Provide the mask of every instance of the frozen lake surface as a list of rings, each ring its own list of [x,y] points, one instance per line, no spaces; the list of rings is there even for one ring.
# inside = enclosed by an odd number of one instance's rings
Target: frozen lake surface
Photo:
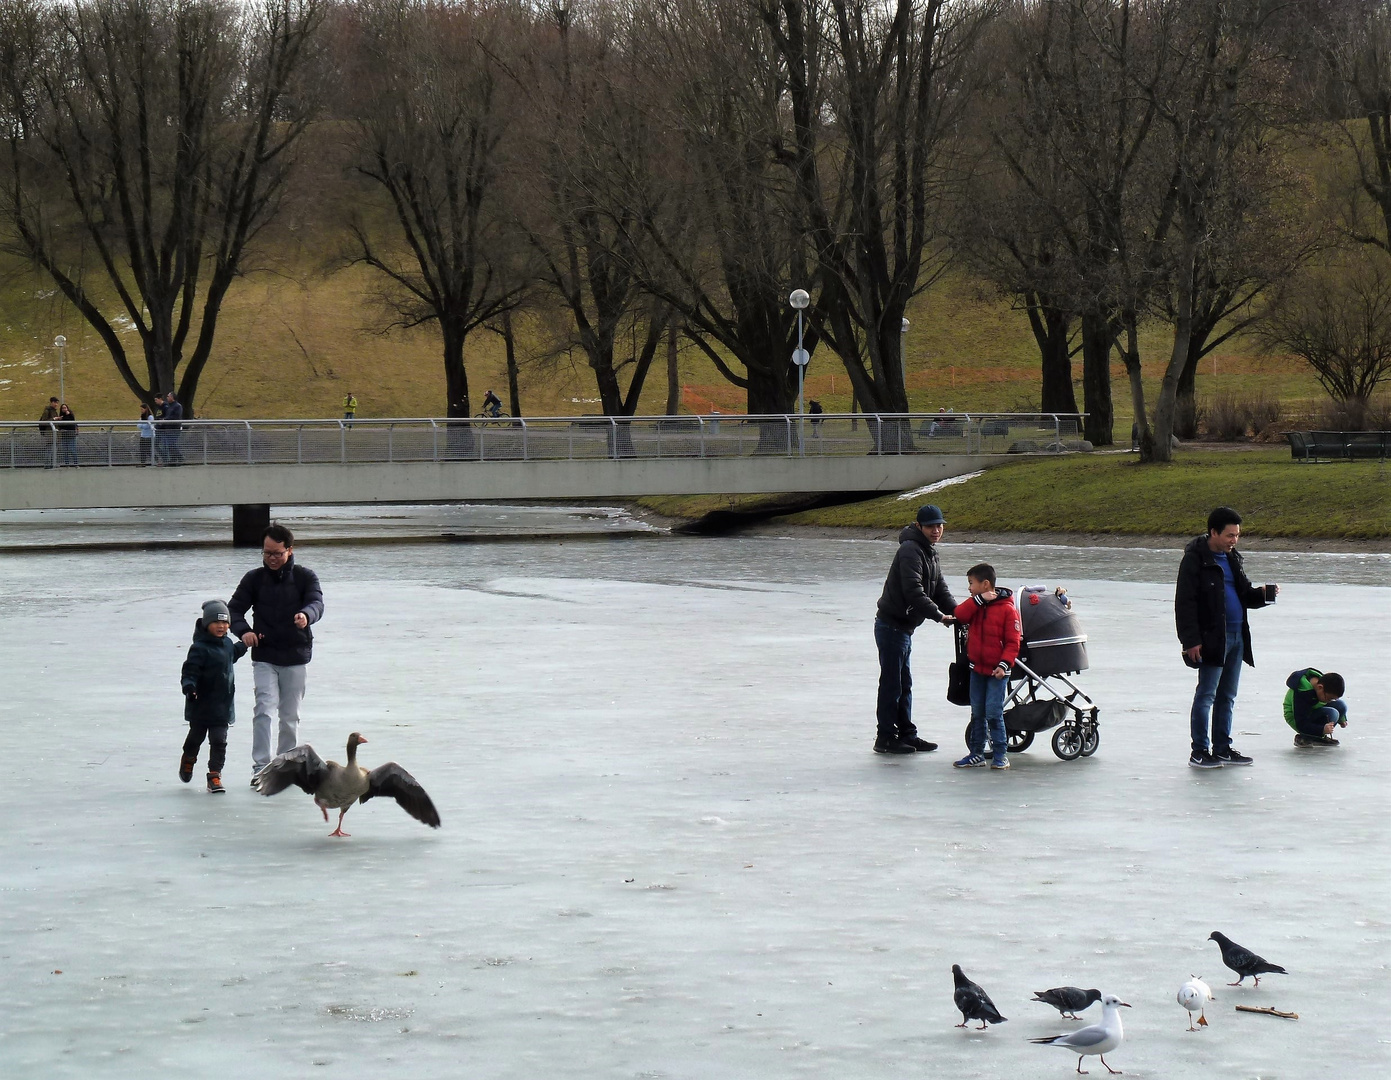
[[[1041,739],[1004,774],[950,769],[967,715],[942,698],[950,634],[927,626],[915,636],[916,722],[944,750],[905,759],[873,756],[873,610],[892,545],[824,540],[607,538],[470,545],[315,546],[306,523],[297,555],[322,576],[326,595],[300,735],[339,761],[348,731],[366,734],[363,763],[399,760],[431,791],[445,825],[431,832],[383,800],[350,811],[341,841],[298,790],[266,800],[248,790],[252,673],[242,661],[224,797],[175,778],[183,733],[177,675],[201,600],[228,594],[255,554],[223,549],[0,552],[0,730],[8,763],[0,797],[0,1075],[19,1077],[271,1076],[551,1078],[1040,1077],[1076,1075],[1070,1054],[1026,1040],[1075,1028],[1029,995],[1066,982],[1123,996],[1127,1041],[1107,1059],[1130,1077],[1384,1077],[1391,1066],[1391,866],[1388,791],[1391,558],[1251,553],[1252,579],[1284,584],[1279,605],[1253,614],[1257,669],[1245,669],[1235,728],[1255,767],[1201,773],[1186,767],[1191,674],[1179,663],[1170,603],[1178,551],[944,545],[949,584],[962,595],[966,566],[992,560],[1005,584],[1067,584],[1092,642],[1083,685],[1101,706],[1102,744],[1094,759],[1059,762]],[[1310,663],[1347,674],[1352,720],[1337,751],[1295,751],[1280,712],[1286,674]],[[984,985],[1010,1022],[984,1033],[954,1029],[951,964]],[[1207,933],[1217,928],[1291,971],[1233,990]],[[1173,995],[1191,973],[1214,984],[1209,1028],[1193,1035]],[[1238,1002],[1299,1012],[1299,1022],[1235,1013]]]

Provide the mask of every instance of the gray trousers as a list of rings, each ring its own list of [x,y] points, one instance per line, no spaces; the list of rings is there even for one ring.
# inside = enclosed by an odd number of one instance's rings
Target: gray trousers
[[[268,763],[273,755],[270,748],[271,739],[272,713],[278,713],[279,725],[276,755],[284,753],[298,745],[299,707],[304,695],[306,686],[306,665],[280,666],[258,661],[252,663],[255,691],[255,701],[252,748],[253,772],[258,771]]]

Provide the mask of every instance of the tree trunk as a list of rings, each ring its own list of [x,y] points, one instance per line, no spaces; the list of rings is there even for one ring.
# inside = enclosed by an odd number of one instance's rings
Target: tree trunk
[[[1072,377],[1070,341],[1070,319],[1066,313],[1041,301],[1032,293],[1028,298],[1028,315],[1040,352],[1042,377],[1040,407],[1043,413],[1077,413],[1077,407]]]
[[[521,417],[522,413],[520,403],[518,369],[515,347],[515,341],[510,308],[503,313],[502,322],[508,381],[510,408],[513,417]]]
[[[1110,378],[1110,356],[1114,338],[1108,313],[1099,309],[1083,313],[1082,324],[1083,380],[1085,417],[1084,435],[1096,447],[1112,445],[1114,420]]]
[[[1193,332],[1193,306],[1192,267],[1196,252],[1191,246],[1177,276],[1178,288],[1173,347],[1161,385],[1155,412],[1155,441],[1153,461],[1168,462],[1172,460],[1172,440],[1177,402],[1179,378],[1189,358]]]
[[[1126,347],[1122,354],[1127,373],[1132,400],[1133,422],[1131,444],[1137,444],[1141,462],[1154,461],[1155,438],[1149,423],[1145,399],[1139,350],[1136,312],[1125,312],[1124,320],[1127,332]]]
[[[675,416],[679,411],[680,397],[677,338],[677,326],[674,318],[669,322],[667,337],[667,396],[665,414]]]

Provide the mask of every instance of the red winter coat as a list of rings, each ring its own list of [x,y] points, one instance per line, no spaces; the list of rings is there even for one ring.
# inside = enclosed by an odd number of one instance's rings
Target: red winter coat
[[[959,622],[969,624],[968,645],[968,656],[974,671],[984,675],[990,674],[1002,661],[1008,669],[1018,658],[1022,637],[1020,618],[1010,589],[998,588],[996,600],[983,604],[978,597],[971,596],[955,608],[954,615]]]

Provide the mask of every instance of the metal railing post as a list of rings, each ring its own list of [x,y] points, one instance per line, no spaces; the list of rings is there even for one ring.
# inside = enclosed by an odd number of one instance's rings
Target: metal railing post
[[[430,421],[432,429],[432,461],[438,464],[439,458],[438,437],[439,427],[438,423],[432,418]]]
[[[302,442],[303,428],[303,423],[297,426],[297,464],[303,464],[303,446]]]
[[[1060,430],[1060,422],[1057,414],[1052,414],[1055,428],[1055,452],[1062,453],[1062,448]]]
[[[706,457],[705,426],[703,418],[697,414],[696,418],[698,423],[699,441],[699,455],[702,459]]]
[[[522,430],[522,461],[529,461],[529,430],[525,419],[518,417],[515,419],[520,423]]]
[[[340,434],[340,464],[346,464],[346,426],[343,420],[339,420]]]
[[[388,463],[394,463],[394,424],[388,424],[388,455],[387,459]]]
[[[114,433],[114,426],[107,426],[107,433],[108,467],[114,467],[113,449]]]
[[[614,460],[618,460],[618,447],[617,424],[615,418],[610,415],[609,419],[611,430],[612,439],[611,446],[611,456]]]
[[[209,464],[209,450],[208,427],[202,426],[203,458],[203,463],[205,466]]]
[[[246,427],[247,445],[247,465],[254,465],[252,446],[252,426],[250,421],[243,421]]]

